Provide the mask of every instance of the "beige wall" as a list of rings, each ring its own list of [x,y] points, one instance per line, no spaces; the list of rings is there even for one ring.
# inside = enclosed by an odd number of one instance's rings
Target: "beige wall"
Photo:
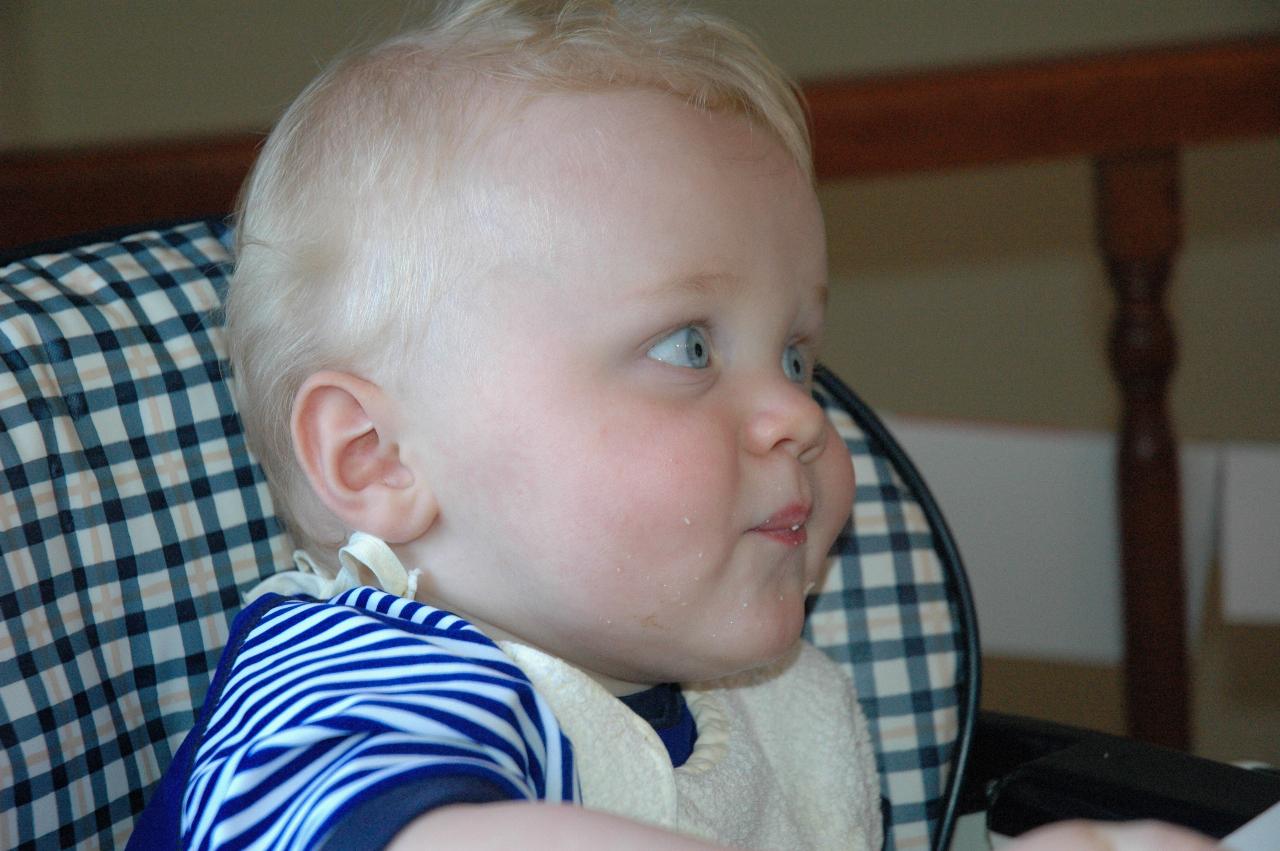
[[[376,37],[423,18],[435,4],[429,0],[0,0],[0,66],[20,64],[24,74],[14,90],[3,90],[4,109],[15,109],[19,120],[0,126],[0,147],[91,142],[110,139],[192,134],[265,126],[326,58],[354,40]],[[737,18],[760,34],[778,60],[796,75],[808,76],[934,66],[1100,50],[1118,46],[1165,43],[1280,29],[1280,3],[1268,0],[968,0],[705,0],[706,4]]]
[[[22,53],[25,78],[16,99],[20,117],[0,143],[11,147],[94,143],[107,140],[184,136],[266,127],[326,59],[368,30],[385,31],[394,26],[392,4],[354,0],[270,2],[236,0],[2,0],[22,31],[0,34],[0,39],[14,40]]]
[[[15,3],[0,3],[0,147],[7,143],[12,144],[23,138],[22,124],[30,115],[26,102],[26,95],[31,85],[31,77],[24,72],[23,65],[28,52],[25,47],[26,24],[24,7]]]
[[[876,405],[902,413],[1110,428],[1117,408],[1102,350],[1112,305],[1093,246],[1089,163],[1070,160],[830,185],[821,191],[828,212],[834,282],[828,360]],[[81,144],[123,139],[186,136],[265,127],[325,59],[353,39],[374,37],[421,17],[431,3],[351,0],[0,0],[0,147]],[[1171,402],[1177,427],[1184,437],[1280,441],[1280,146],[1272,139],[1188,150],[1183,159],[1187,243],[1174,276],[1173,309],[1183,347]],[[721,0],[713,4],[759,31],[785,66],[801,77],[1020,58],[1280,30],[1280,4],[1273,0],[1072,0],[970,0]],[[1280,629],[1228,628],[1209,617],[1197,644],[1197,746],[1216,757],[1255,756],[1280,763],[1280,689],[1273,684]],[[988,699],[1000,706],[1113,728],[1121,716],[1115,669],[993,659]]]

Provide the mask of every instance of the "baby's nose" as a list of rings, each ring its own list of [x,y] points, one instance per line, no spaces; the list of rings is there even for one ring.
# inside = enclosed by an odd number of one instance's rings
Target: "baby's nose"
[[[772,384],[769,389],[758,394],[745,424],[744,443],[748,451],[758,455],[765,455],[780,449],[790,454],[803,464],[812,463],[821,455],[825,446],[826,415],[804,386],[783,380]]]

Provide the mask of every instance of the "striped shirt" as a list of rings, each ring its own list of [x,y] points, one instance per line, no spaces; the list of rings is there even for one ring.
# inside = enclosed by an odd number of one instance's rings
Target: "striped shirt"
[[[328,602],[267,595],[247,606],[237,618],[201,715],[135,830],[130,846],[141,848],[380,848],[404,825],[430,808],[450,803],[519,800],[580,801],[570,745],[549,708],[520,669],[487,637],[455,615],[363,586],[341,594]]]

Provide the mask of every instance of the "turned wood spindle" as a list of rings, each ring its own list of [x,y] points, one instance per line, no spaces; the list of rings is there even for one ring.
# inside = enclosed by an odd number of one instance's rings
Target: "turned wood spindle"
[[[1099,158],[1096,163],[1099,238],[1117,305],[1110,343],[1110,362],[1123,399],[1117,463],[1124,603],[1126,715],[1130,736],[1185,751],[1190,744],[1189,705],[1178,451],[1166,404],[1168,383],[1176,361],[1176,336],[1165,305],[1166,284],[1181,237],[1177,151],[1165,150]]]

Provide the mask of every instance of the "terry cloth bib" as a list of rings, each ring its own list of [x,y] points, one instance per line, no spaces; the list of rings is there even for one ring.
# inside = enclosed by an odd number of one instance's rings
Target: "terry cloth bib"
[[[550,706],[573,746],[584,806],[714,841],[752,848],[829,848],[879,849],[881,842],[879,787],[867,726],[846,675],[819,651],[801,642],[781,663],[718,683],[685,685],[683,689],[699,730],[694,752],[685,764],[675,768],[653,728],[586,674],[562,660],[513,641],[498,644],[518,664]]]

